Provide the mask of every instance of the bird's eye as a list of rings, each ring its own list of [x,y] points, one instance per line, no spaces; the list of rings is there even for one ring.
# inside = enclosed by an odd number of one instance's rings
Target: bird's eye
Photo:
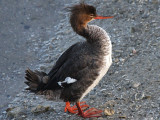
[[[89,14],[91,15],[89,16],[93,18],[94,16],[94,14]]]

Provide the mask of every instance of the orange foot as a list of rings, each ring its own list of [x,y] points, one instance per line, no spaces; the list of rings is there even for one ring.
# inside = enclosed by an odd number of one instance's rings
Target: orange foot
[[[98,117],[103,116],[100,114],[104,111],[100,110],[96,109],[97,108],[92,108],[88,110],[84,111],[83,110],[80,105],[80,102],[78,102],[76,103],[78,110],[78,115],[79,115],[85,118]]]
[[[78,113],[78,109],[76,105],[72,106],[71,108],[70,103],[71,102],[66,102],[65,111],[66,113],[67,111],[74,114]],[[84,110],[88,108],[90,106],[85,103],[87,102],[79,102],[79,104],[83,111]]]

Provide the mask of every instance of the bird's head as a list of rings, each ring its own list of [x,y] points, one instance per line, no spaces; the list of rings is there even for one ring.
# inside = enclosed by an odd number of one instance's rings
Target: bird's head
[[[77,29],[85,28],[87,25],[87,23],[93,20],[98,19],[104,19],[113,18],[113,16],[98,16],[96,12],[96,8],[90,5],[84,4],[85,3],[81,3],[79,4],[74,6],[70,8],[71,13],[70,20],[71,25],[74,30],[77,31]]]

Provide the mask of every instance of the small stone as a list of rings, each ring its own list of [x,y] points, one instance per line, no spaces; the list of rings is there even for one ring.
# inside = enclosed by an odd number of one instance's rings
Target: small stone
[[[42,70],[46,70],[46,67],[42,65],[43,66],[40,66],[41,71]]]
[[[105,91],[107,90],[105,89],[101,89],[100,92]]]
[[[131,27],[131,33],[135,33],[136,31],[137,30],[133,27]]]
[[[111,92],[110,94],[107,90],[102,92],[104,97],[112,97],[113,95]]]
[[[133,83],[132,87],[135,88],[139,87],[141,84],[142,83],[137,82],[139,83]]]
[[[131,111],[135,111],[139,110],[140,107],[141,109],[141,105],[133,104],[129,107],[133,110]]]
[[[98,120],[104,120],[104,118],[103,117],[99,117]]]
[[[49,48],[49,50],[53,50],[53,45],[50,45]]]
[[[115,104],[117,104],[115,100],[109,100],[111,101],[107,101],[105,104],[106,107],[114,107]]]
[[[132,50],[133,55],[134,54],[138,53],[137,52],[134,47]]]
[[[115,60],[115,63],[119,62],[119,59],[117,57]]]
[[[18,72],[19,76],[21,73],[19,70]]]
[[[8,117],[13,118],[15,118],[19,116],[25,115],[25,113],[23,109],[19,107],[14,107],[16,108],[9,108],[7,111],[6,109]]]
[[[23,115],[20,117],[25,118],[26,118],[26,115]]]
[[[144,99],[151,99],[151,96],[149,95],[147,95],[142,98]]]
[[[126,60],[124,58],[120,58],[120,61],[123,62]]]
[[[104,114],[107,116],[110,116],[114,114],[115,112],[113,109],[107,108],[104,110]]]
[[[68,34],[72,32],[71,29],[70,30],[66,30],[65,33],[66,34]]]
[[[10,107],[6,109],[6,112],[8,112],[12,110],[13,109],[14,109],[14,107],[12,108]]]
[[[159,7],[158,12],[160,15],[160,9]]]
[[[135,100],[141,100],[145,97],[143,92],[139,92],[141,93],[136,93],[135,96]]]
[[[90,103],[94,103],[94,100],[90,100]]]
[[[98,120],[98,118],[91,118],[91,120]]]
[[[5,73],[2,73],[3,76],[5,76]]]
[[[29,25],[24,25],[24,29],[28,30],[30,27]]]
[[[55,42],[56,38],[52,38],[52,41],[50,42]]]
[[[8,112],[4,111],[1,113],[5,114]]]
[[[155,46],[158,46],[158,43],[154,43],[151,45]]]
[[[119,116],[119,118],[124,119],[126,119],[126,115],[121,115],[123,116]]]
[[[50,107],[49,106],[45,106],[39,105],[37,106],[33,108],[32,108],[31,112],[37,114],[43,113],[49,111]]]
[[[120,53],[124,52],[121,50],[115,50],[115,52]]]
[[[143,20],[144,19],[148,18],[149,15],[145,13],[145,14],[142,15]]]

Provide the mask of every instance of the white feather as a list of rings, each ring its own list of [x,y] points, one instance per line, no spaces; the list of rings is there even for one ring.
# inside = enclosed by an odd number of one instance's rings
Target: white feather
[[[66,77],[65,80],[66,83],[69,84],[76,82],[77,80],[70,77]]]
[[[60,82],[56,82],[60,85],[59,86],[63,87],[62,84],[63,83],[71,84],[72,83],[76,82],[77,80],[70,77],[66,77],[64,81]]]

